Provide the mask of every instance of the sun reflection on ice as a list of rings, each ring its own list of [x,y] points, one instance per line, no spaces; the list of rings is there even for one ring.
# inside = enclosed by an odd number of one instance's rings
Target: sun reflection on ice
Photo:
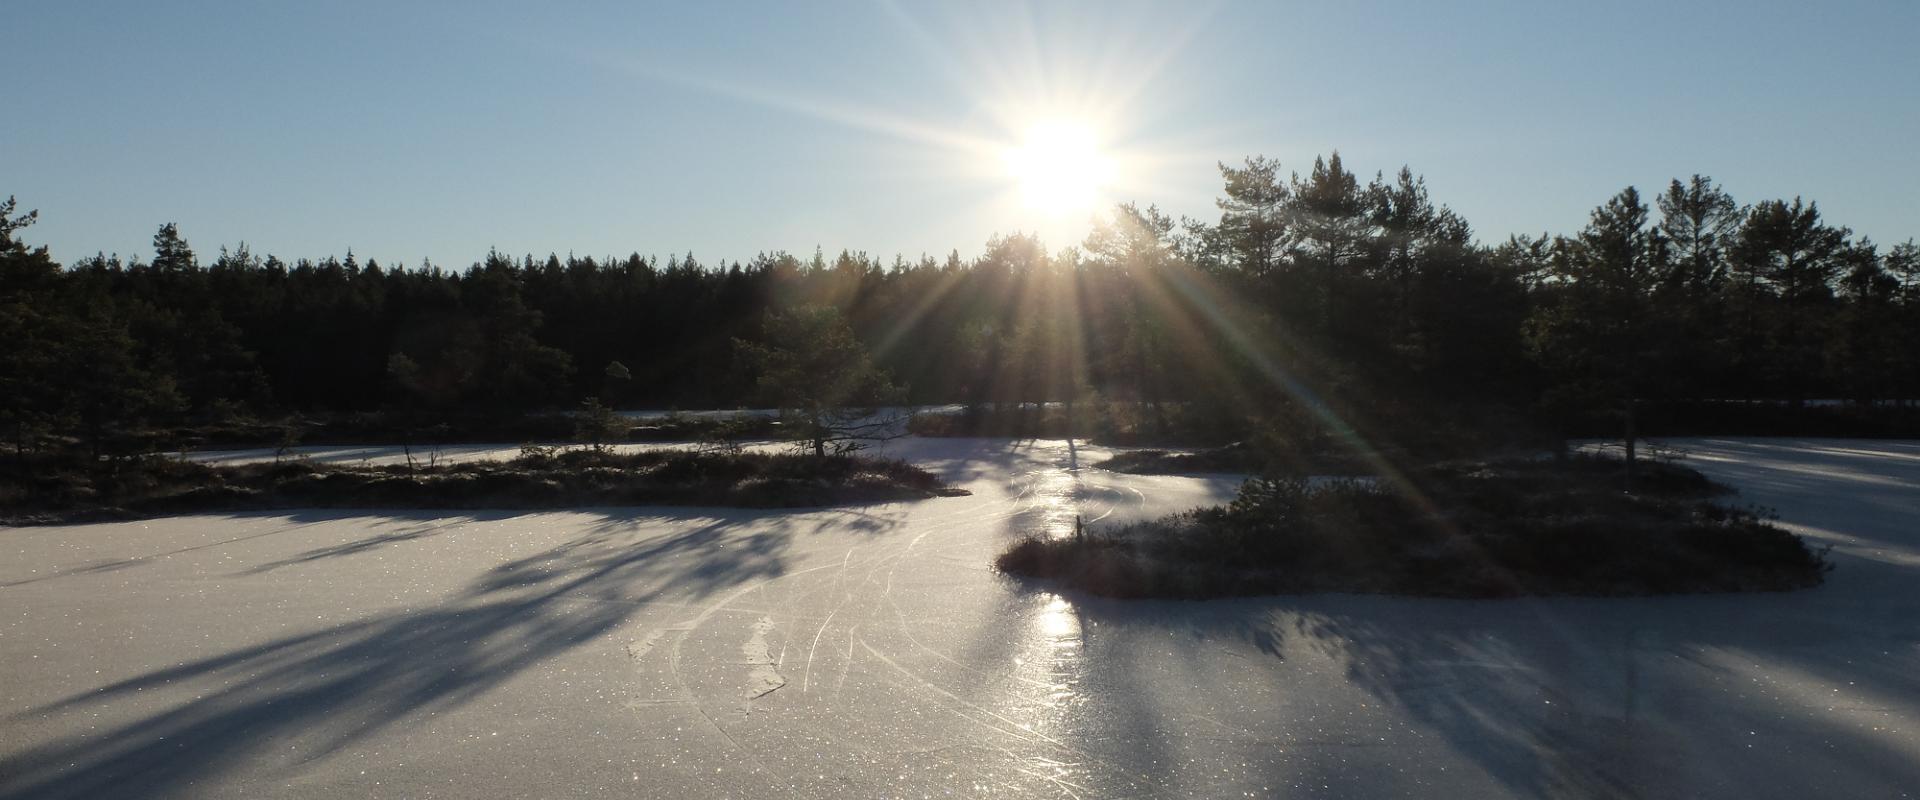
[[[1080,477],[1076,472],[1065,470],[1050,470],[1038,479],[1033,490],[1033,507],[1040,512],[1042,530],[1047,538],[1058,539],[1071,537],[1075,532],[1079,513]]]
[[[1006,719],[1034,737],[1027,748],[1018,752],[1019,772],[1062,788],[1083,789],[1077,781],[1085,780],[1085,764],[1070,744],[1082,723],[1078,718],[1084,699],[1078,689],[1084,669],[1082,657],[1083,631],[1081,616],[1073,604],[1059,595],[1041,594],[1029,597],[1021,615],[1027,621],[1021,630],[1021,642],[1014,660],[1014,676],[1018,679],[1004,706]]]
[[[1056,595],[1047,595],[1039,613],[1034,616],[1027,645],[1017,661],[1030,681],[1046,688],[1046,695],[1040,706],[1047,709],[1058,708],[1077,698],[1076,688],[1081,671],[1082,627],[1080,617],[1070,602]]]
[[[1068,600],[1052,595],[1036,620],[1036,627],[1041,645],[1045,647],[1050,657],[1045,678],[1050,685],[1047,707],[1060,707],[1076,699],[1076,687],[1081,672],[1082,630],[1079,616]]]
[[[1051,638],[1057,647],[1063,644],[1078,647],[1080,631],[1080,623],[1069,602],[1058,596],[1051,597],[1038,619],[1038,627],[1043,636]]]

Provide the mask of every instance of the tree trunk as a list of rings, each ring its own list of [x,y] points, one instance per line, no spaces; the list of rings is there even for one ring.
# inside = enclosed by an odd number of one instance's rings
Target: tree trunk
[[[1626,404],[1624,429],[1625,437],[1625,474],[1628,492],[1632,491],[1636,472],[1637,450],[1636,411],[1637,399],[1629,398]]]

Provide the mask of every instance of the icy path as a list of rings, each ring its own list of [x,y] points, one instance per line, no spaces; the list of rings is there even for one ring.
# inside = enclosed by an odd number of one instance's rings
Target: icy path
[[[1920,443],[1691,441],[1692,464],[1736,485],[1812,537],[1835,544],[1839,569],[1823,589],[1786,595],[1492,602],[1329,596],[1193,604],[1074,601],[1017,590],[986,567],[1010,536],[1087,520],[1156,514],[1229,497],[1234,480],[1115,475],[1083,467],[1099,457],[1059,442],[901,441],[894,449],[974,491],[973,497],[797,514],[705,510],[613,509],[541,514],[361,515],[339,512],[196,517],[122,524],[0,531],[0,797],[952,796],[1522,796],[1899,797],[1920,783]]]

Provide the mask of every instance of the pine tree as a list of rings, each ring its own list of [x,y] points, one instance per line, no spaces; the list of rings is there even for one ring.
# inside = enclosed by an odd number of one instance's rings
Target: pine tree
[[[155,256],[151,265],[153,269],[162,273],[191,271],[197,268],[198,264],[194,253],[188,244],[180,235],[176,224],[170,222],[160,226],[153,239]]]
[[[1708,177],[1695,174],[1685,185],[1678,178],[1671,182],[1666,192],[1656,197],[1655,202],[1661,214],[1658,230],[1667,243],[1670,255],[1665,281],[1696,294],[1716,286],[1725,279],[1727,255],[1743,220],[1743,212],[1730,196]]]
[[[1832,299],[1832,286],[1841,266],[1837,257],[1846,245],[1849,231],[1823,224],[1816,204],[1804,203],[1797,197],[1791,205],[1779,200],[1761,202],[1750,211],[1741,229],[1733,253],[1734,266],[1750,285],[1766,288],[1779,302],[1779,317],[1771,324],[1773,352],[1766,358],[1796,409],[1804,404],[1810,375],[1820,371],[1821,333],[1815,328],[1817,309]]]
[[[1247,158],[1242,167],[1231,167],[1223,163],[1218,165],[1225,183],[1225,196],[1216,202],[1223,213],[1217,231],[1233,263],[1243,271],[1258,276],[1268,275],[1277,268],[1288,236],[1288,221],[1285,211],[1291,189],[1279,176],[1280,162],[1260,156]]]
[[[1637,405],[1657,382],[1660,344],[1652,300],[1660,278],[1658,263],[1659,238],[1649,226],[1649,210],[1634,187],[1629,187],[1592,212],[1589,223],[1563,250],[1555,268],[1564,284],[1555,303],[1543,307],[1530,322],[1531,345],[1536,357],[1556,373],[1559,404],[1612,406],[1621,414],[1628,480],[1633,478],[1637,455]]]
[[[835,452],[851,452],[874,440],[888,438],[898,432],[897,420],[875,419],[875,406],[899,401],[903,392],[872,361],[838,309],[821,306],[805,306],[767,315],[764,344],[735,340],[735,347],[756,371],[758,392],[767,401],[781,409],[789,435],[808,444],[816,456],[826,456],[831,445]]]

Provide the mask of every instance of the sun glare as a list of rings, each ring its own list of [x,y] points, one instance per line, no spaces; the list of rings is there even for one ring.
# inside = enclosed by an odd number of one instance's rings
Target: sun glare
[[[1064,121],[1044,123],[1031,127],[1021,143],[1005,152],[1004,159],[1008,173],[1019,185],[1024,201],[1033,210],[1056,216],[1091,210],[1099,204],[1101,192],[1112,179],[1112,161],[1102,152],[1099,139],[1092,128],[1084,124]]]

